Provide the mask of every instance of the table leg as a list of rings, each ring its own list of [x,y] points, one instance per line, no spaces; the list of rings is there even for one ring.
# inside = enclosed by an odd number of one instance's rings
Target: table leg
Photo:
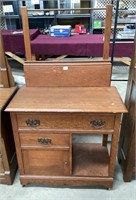
[[[107,147],[108,137],[108,133],[107,135],[103,135],[103,137],[102,146],[103,146]]]

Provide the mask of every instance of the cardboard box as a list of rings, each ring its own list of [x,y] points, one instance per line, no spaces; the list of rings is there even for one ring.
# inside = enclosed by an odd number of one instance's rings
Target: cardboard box
[[[52,36],[61,37],[69,37],[71,33],[71,25],[55,25],[57,26],[52,26],[50,30],[51,37]]]

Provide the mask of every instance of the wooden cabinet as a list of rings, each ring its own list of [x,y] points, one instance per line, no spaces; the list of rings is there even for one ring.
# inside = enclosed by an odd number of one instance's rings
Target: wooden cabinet
[[[135,125],[136,121],[136,111],[135,113],[136,107],[136,62],[136,35],[135,37],[135,47],[134,54],[133,58],[131,62],[129,77],[127,88],[127,91],[125,100],[125,104],[128,110],[128,113],[123,115],[122,124],[121,130],[119,143],[118,158],[122,168],[123,172],[123,177],[125,182],[131,181],[131,180],[136,173],[136,154],[135,156],[136,129]]]
[[[40,130],[35,133],[30,126],[29,129],[31,130],[27,132],[25,130],[20,132],[19,136],[22,150],[22,157],[24,165],[24,170],[26,175],[38,175],[63,176],[68,175],[70,174],[70,170],[69,166],[70,160],[69,161],[70,155],[70,136],[67,134],[62,134],[48,133],[48,131],[42,131],[45,133],[41,133]]]
[[[17,167],[17,162],[15,148],[12,130],[11,122],[9,113],[4,113],[4,110],[5,108],[16,91],[16,88],[14,87],[10,88],[1,88],[0,91],[0,105],[1,117],[0,142],[0,183],[8,184],[12,184],[16,173]]]
[[[69,152],[66,147],[64,150],[57,148],[51,149],[41,148],[35,147],[33,150],[31,147],[27,149],[23,148],[22,151],[23,160],[24,166],[24,170],[26,175],[34,175],[51,176],[68,176],[69,174]]]
[[[52,185],[69,185],[73,186],[94,185],[99,185],[107,188],[111,188],[113,183],[114,170],[115,164],[121,113],[127,111],[114,87],[39,87],[38,89],[35,87],[22,87],[13,100],[5,110],[11,112],[11,116],[18,159],[21,185],[25,185],[31,183],[44,183]],[[74,142],[74,135],[81,135],[86,137],[86,133],[88,135],[94,134],[103,135],[103,140],[99,144],[90,142],[84,143]],[[108,135],[112,135],[112,141],[110,149],[108,151],[106,139]]]

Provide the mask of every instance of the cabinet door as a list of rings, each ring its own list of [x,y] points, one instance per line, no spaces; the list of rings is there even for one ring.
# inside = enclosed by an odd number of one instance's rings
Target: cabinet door
[[[70,167],[69,154],[69,150],[65,150],[49,149],[51,150],[45,149],[40,149],[36,148],[34,149],[23,149],[22,151],[24,166],[24,172],[25,174],[34,175],[39,175],[58,176],[65,176],[70,175]]]

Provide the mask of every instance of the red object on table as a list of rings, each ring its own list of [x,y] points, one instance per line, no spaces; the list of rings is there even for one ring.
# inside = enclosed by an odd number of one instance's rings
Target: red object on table
[[[86,33],[86,29],[83,24],[76,24],[75,26],[74,33],[85,34]]]

